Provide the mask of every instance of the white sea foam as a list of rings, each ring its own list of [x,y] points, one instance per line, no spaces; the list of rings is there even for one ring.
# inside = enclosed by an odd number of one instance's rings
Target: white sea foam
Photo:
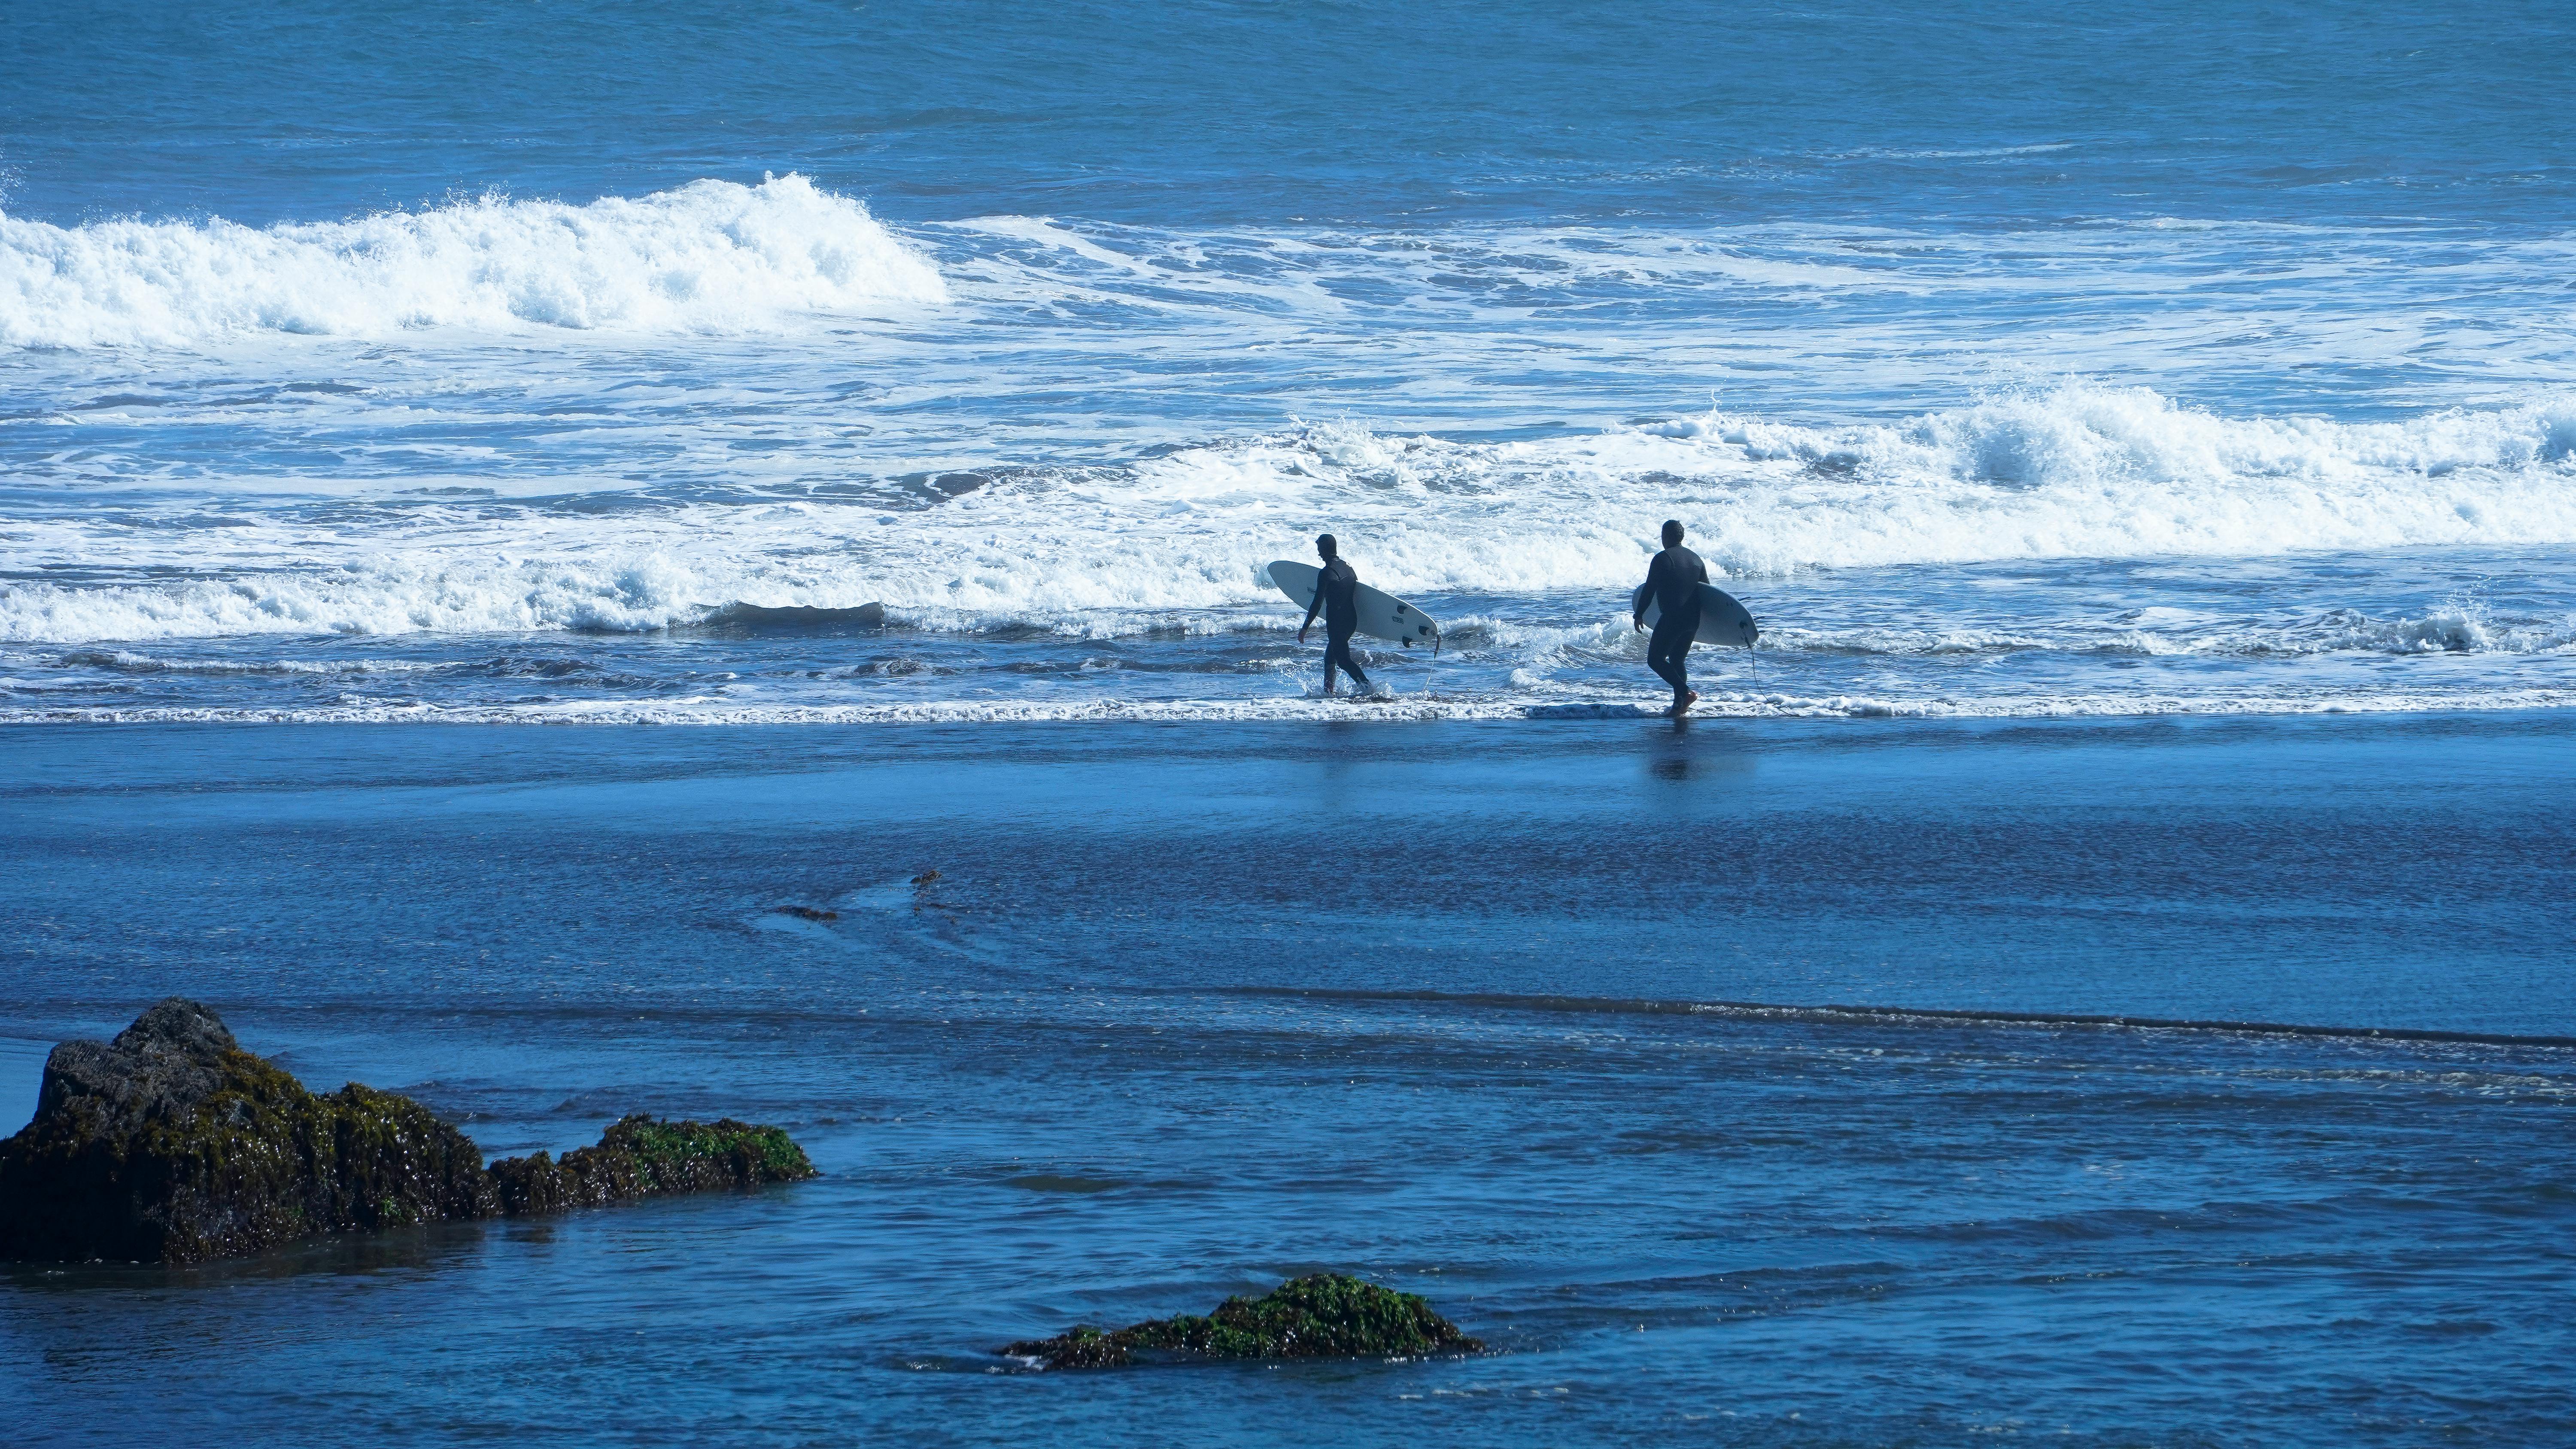
[[[493,197],[351,220],[251,228],[227,221],[115,220],[64,227],[0,216],[0,345],[79,348],[123,344],[182,344],[239,334],[286,333],[378,338],[426,327],[502,332],[599,328],[624,333],[725,333],[760,329],[783,318],[942,302],[947,292],[934,266],[872,219],[864,205],[792,175],[749,186],[711,179],[636,199],[607,198],[584,205]]]
[[[0,638],[16,641],[88,642],[258,635],[487,634],[569,629],[629,632],[657,629],[708,610],[690,599],[718,599],[726,586],[701,593],[684,563],[653,555],[595,561],[574,558],[516,562],[446,551],[389,552],[365,563],[308,570],[274,570],[183,582],[74,587],[49,584],[0,584]]]
[[[904,522],[859,560],[891,607],[938,605],[974,613],[1028,609],[1044,599],[1063,609],[1205,608],[1263,598],[1256,566],[1269,556],[1302,556],[1313,524],[1335,524],[1378,583],[1395,591],[1516,595],[1621,588],[1634,581],[1661,517],[1686,517],[1703,552],[1733,576],[2012,559],[2269,556],[2302,551],[2434,546],[2523,546],[2576,541],[2576,395],[2486,412],[2447,412],[2399,424],[2220,418],[2139,390],[2070,385],[1887,426],[1817,427],[1718,415],[1589,436],[1497,444],[1383,435],[1335,423],[1236,444],[1178,450],[1112,478],[1025,479],[985,489]]]
[[[1776,651],[1898,658],[1961,657],[2010,653],[2106,654],[2157,657],[2283,659],[2342,654],[2446,654],[2535,655],[2576,653],[2576,614],[2522,622],[2501,621],[2480,605],[2466,603],[2379,618],[2350,608],[2331,609],[2304,619],[2203,621],[2177,627],[2145,628],[2112,620],[2077,623],[2036,618],[2013,628],[1806,627],[1796,624],[1776,625],[1765,633],[1762,646]]]
[[[320,660],[168,658],[121,650],[68,650],[50,661],[59,668],[87,668],[134,675],[166,674],[217,677],[293,676],[334,677],[347,675],[425,673],[453,666],[430,661],[337,659]]]
[[[132,515],[61,514],[20,530],[21,559],[115,575],[97,583],[0,583],[0,640],[69,643],[244,634],[375,634],[657,629],[687,623],[728,601],[847,608],[879,600],[918,628],[1038,627],[1091,636],[1194,626],[1183,616],[1273,599],[1259,570],[1269,558],[1303,556],[1318,525],[1337,529],[1374,583],[1399,593],[1521,597],[1628,587],[1640,573],[1657,522],[1680,515],[1709,559],[1739,580],[1843,569],[2030,559],[2272,556],[2306,551],[2576,544],[2576,395],[2388,423],[2220,417],[2138,389],[2071,384],[1884,425],[1817,426],[1719,413],[1585,435],[1500,444],[1390,435],[1339,422],[1174,451],[1121,468],[1021,469],[930,507],[890,513],[871,502],[646,505],[614,512],[495,501],[388,509],[380,526],[340,509],[325,550],[297,518],[228,519],[226,528],[137,527]],[[2456,619],[2327,621],[2325,648],[2524,649],[2559,648],[2559,634],[2498,631],[2465,614]]]
[[[1795,464],[1806,477],[1778,474],[1777,492],[1728,510],[1718,552],[1755,571],[2012,558],[2264,555],[2308,549],[2562,542],[2576,538],[2576,395],[2560,394],[2509,409],[2444,411],[2404,422],[2344,423],[2311,418],[2235,420],[2180,406],[2148,389],[2068,385],[1923,416],[1905,424],[1822,428],[1714,413],[1641,430],[1733,451],[1749,463]]]

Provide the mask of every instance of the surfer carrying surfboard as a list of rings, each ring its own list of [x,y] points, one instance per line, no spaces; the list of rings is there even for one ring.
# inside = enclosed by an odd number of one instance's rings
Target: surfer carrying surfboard
[[[1684,713],[1699,696],[1688,688],[1686,658],[1699,627],[1701,610],[1699,588],[1710,580],[1705,563],[1692,551],[1683,547],[1684,527],[1678,520],[1668,520],[1661,526],[1663,549],[1653,557],[1645,583],[1635,594],[1632,622],[1637,630],[1646,631],[1644,617],[1649,600],[1658,605],[1659,617],[1648,639],[1648,661],[1651,669],[1674,690],[1673,715]]]
[[[1326,622],[1328,643],[1325,656],[1323,694],[1334,693],[1336,666],[1349,672],[1356,690],[1364,694],[1371,691],[1370,681],[1350,655],[1348,644],[1358,625],[1357,580],[1355,570],[1339,556],[1335,536],[1324,533],[1315,542],[1322,564],[1314,594],[1297,637],[1302,644],[1320,610]]]

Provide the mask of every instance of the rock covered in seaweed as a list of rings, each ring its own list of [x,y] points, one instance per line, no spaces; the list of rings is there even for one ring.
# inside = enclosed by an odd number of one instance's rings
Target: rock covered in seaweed
[[[726,1118],[710,1125],[693,1121],[667,1122],[640,1114],[627,1116],[607,1129],[598,1145],[569,1152],[556,1162],[544,1152],[495,1162],[490,1170],[503,1212],[515,1215],[552,1212],[637,1198],[796,1180],[816,1175],[804,1152],[779,1128],[752,1125]]]
[[[184,1263],[250,1252],[321,1233],[490,1214],[498,1203],[473,1143],[412,1101],[355,1085],[318,1097],[283,1071],[242,1049],[212,1011],[173,997],[149,1009],[111,1041],[62,1043],[48,1058],[34,1121],[0,1147],[0,1256],[57,1259],[106,1258]]]
[[[1429,1354],[1481,1352],[1483,1344],[1431,1309],[1425,1299],[1338,1274],[1317,1274],[1292,1280],[1259,1299],[1231,1296],[1212,1313],[1143,1322],[1112,1332],[1082,1324],[1055,1338],[1014,1343],[1000,1351],[1007,1356],[1042,1359],[1051,1368],[1095,1368],[1131,1364],[1138,1350],[1212,1359],[1363,1357],[1416,1357]]]
[[[599,1144],[551,1161],[542,1153],[485,1167],[475,1144],[414,1101],[352,1083],[331,1094],[313,1094],[282,1069],[242,1049],[212,1010],[175,996],[152,1007],[113,1040],[63,1042],[49,1057],[33,1122],[0,1145],[0,1259],[155,1261],[182,1264],[251,1253],[321,1234],[602,1204],[634,1197],[814,1176],[802,1151],[780,1129],[628,1118],[612,1126]]]

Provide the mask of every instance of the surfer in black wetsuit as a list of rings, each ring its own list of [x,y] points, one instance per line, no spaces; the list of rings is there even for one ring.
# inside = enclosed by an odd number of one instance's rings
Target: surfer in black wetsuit
[[[1356,572],[1339,556],[1335,536],[1325,533],[1315,543],[1322,562],[1316,593],[1297,637],[1302,644],[1320,610],[1327,625],[1328,644],[1324,664],[1324,694],[1334,693],[1336,666],[1349,672],[1356,690],[1366,694],[1371,688],[1369,680],[1352,658],[1348,645],[1357,623]]]
[[[1698,697],[1687,685],[1686,658],[1701,618],[1697,589],[1709,581],[1705,563],[1693,552],[1681,546],[1685,530],[1680,522],[1668,520],[1662,526],[1663,550],[1653,557],[1644,587],[1637,595],[1632,622],[1642,632],[1645,606],[1650,599],[1660,607],[1660,616],[1648,640],[1649,667],[1674,690],[1673,715],[1683,714]]]

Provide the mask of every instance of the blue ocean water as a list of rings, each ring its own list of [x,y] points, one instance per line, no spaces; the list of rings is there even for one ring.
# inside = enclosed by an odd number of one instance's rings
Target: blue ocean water
[[[365,1443],[1524,1443],[2294,1445],[2551,1444],[2569,1422],[2570,1112],[2576,753],[2564,712],[2399,719],[1635,724],[865,725],[684,730],[284,725],[17,726],[0,738],[0,1094],[23,1111],[50,1040],[115,1029],[139,1000],[187,989],[310,1083],[357,1079],[418,1096],[496,1153],[572,1147],[622,1111],[739,1115],[789,1126],[829,1175],[809,1185],[524,1222],[353,1239],[206,1269],[12,1267],[0,1273],[0,1402],[20,1442]],[[1313,1270],[1355,1271],[1423,1294],[1499,1351],[1463,1361],[1029,1374],[991,1350],[1028,1336],[1191,1310]],[[2013,1021],[2016,1012],[2429,1030],[2418,1039]]]
[[[1945,1444],[2037,1435],[2092,1445],[2555,1443],[2568,1420],[2568,913],[2576,654],[2576,122],[2561,97],[2576,21],[2566,5],[1167,3],[65,3],[0,9],[0,1127],[13,1127],[49,1045],[185,992],[318,1086],[353,1078],[418,1095],[497,1153],[576,1146],[625,1109],[786,1123],[828,1174],[789,1191],[317,1247],[202,1271],[10,1268],[0,1275],[0,1409],[37,1441],[1188,1442]],[[1010,1338],[1186,1310],[1323,1268],[1416,1289],[1503,1352],[1462,1362],[1053,1376],[987,1353]],[[1441,651],[1362,649],[1388,700],[1330,701],[1265,566],[1330,529],[1367,579],[1444,620]],[[1764,623],[1759,648],[1696,655],[1703,721],[1666,726],[1624,602],[1668,516]]]
[[[1263,565],[1334,529],[1366,579],[1423,602],[1450,630],[1440,663],[1379,651],[1403,713],[1507,717],[1653,700],[1620,608],[1662,518],[1676,515],[1770,629],[1759,659],[1721,669],[1708,709],[1739,714],[2127,714],[2558,706],[2576,633],[2560,558],[2576,531],[2576,353],[2569,335],[2576,128],[2551,98],[2571,26],[2563,7],[1951,6],[764,5],[742,12],[634,4],[291,5],[49,5],[11,16],[18,62],[0,72],[0,718],[802,719],[1300,716],[1322,710]],[[695,628],[732,605],[847,607],[886,604],[893,629],[824,646]]]

